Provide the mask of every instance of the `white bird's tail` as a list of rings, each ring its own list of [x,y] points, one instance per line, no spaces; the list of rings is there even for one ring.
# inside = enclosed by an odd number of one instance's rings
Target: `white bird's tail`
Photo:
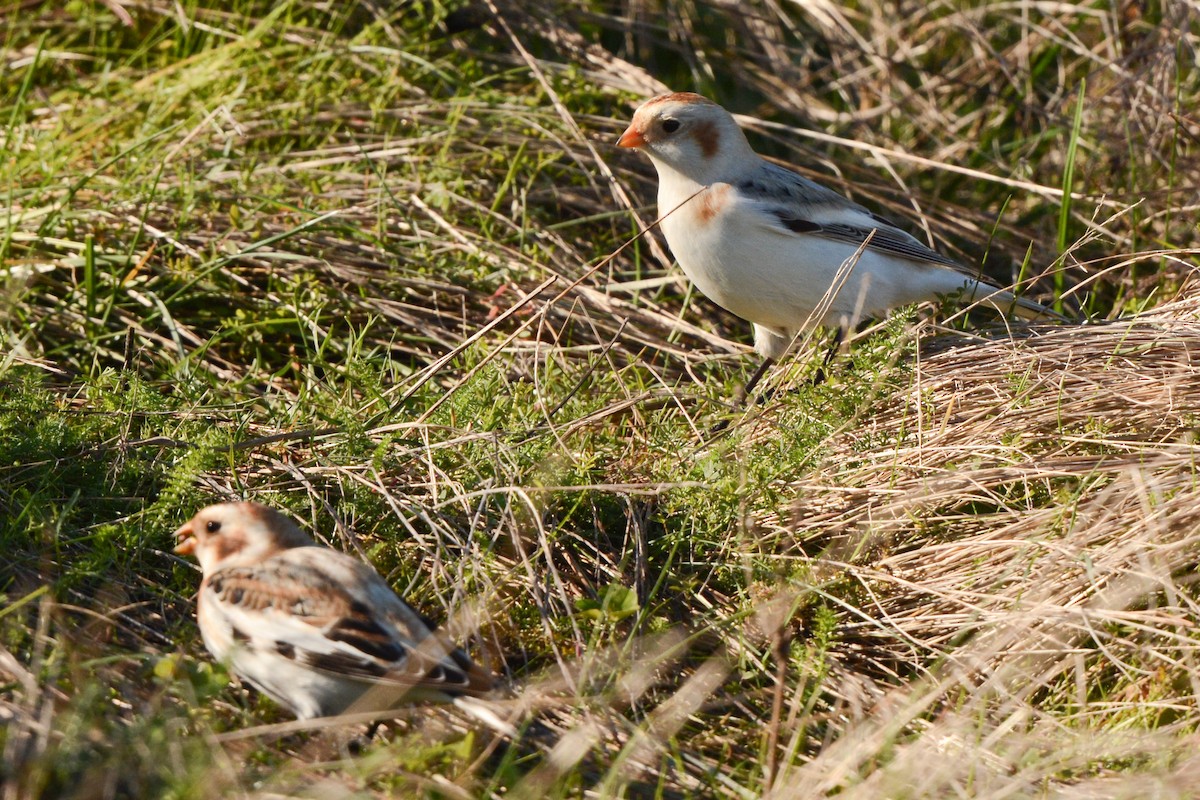
[[[1067,323],[1068,318],[1047,307],[1026,298],[1017,296],[1007,290],[1003,290],[983,282],[978,282],[973,287],[969,285],[964,290],[964,299],[971,301],[975,304],[991,307],[1006,315],[1012,315],[1024,320],[1044,319]]]

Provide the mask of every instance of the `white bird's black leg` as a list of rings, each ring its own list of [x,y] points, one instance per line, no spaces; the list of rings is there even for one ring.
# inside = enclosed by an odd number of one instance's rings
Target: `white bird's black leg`
[[[826,380],[827,376],[827,371],[837,354],[841,346],[845,340],[846,328],[843,326],[839,326],[836,331],[834,338],[823,359],[821,364],[817,369],[810,382],[810,386],[818,386]]]
[[[741,389],[741,395],[742,399],[749,398],[754,389],[775,362],[774,358],[766,357]],[[760,402],[757,398],[755,402]]]

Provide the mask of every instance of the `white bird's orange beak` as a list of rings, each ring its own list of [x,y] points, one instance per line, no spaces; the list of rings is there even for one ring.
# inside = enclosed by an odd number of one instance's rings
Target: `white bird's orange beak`
[[[646,142],[642,132],[638,130],[632,125],[621,135],[616,144],[620,147],[627,148],[637,148],[643,146]]]
[[[193,555],[197,544],[191,521],[183,525],[174,532],[173,536],[179,543],[173,548],[173,552],[183,555]]]

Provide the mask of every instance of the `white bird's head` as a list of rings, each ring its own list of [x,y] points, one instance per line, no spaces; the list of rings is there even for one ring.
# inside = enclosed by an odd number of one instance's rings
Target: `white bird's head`
[[[758,160],[737,123],[725,109],[703,96],[692,93],[670,93],[653,98],[638,108],[629,126],[617,142],[618,146],[639,149],[652,159],[661,176],[664,167],[702,184],[706,184],[733,179]]]
[[[194,555],[199,562],[204,574],[209,575],[217,568],[239,564],[253,564],[283,549],[315,545],[314,541],[283,514],[266,506],[251,502],[236,502],[209,506],[196,513],[194,517],[175,531],[174,536],[178,542],[173,551],[183,555]]]

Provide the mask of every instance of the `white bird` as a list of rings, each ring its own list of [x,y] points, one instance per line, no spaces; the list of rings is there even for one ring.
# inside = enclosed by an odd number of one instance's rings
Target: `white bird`
[[[382,710],[417,701],[453,702],[506,735],[513,731],[478,701],[466,702],[494,688],[494,677],[434,630],[434,626],[401,600],[371,566],[343,553],[318,545],[283,514],[257,503],[243,502],[207,506],[176,531],[176,553],[196,556],[203,574],[196,611],[204,644],[215,658],[228,663],[235,673],[303,720],[349,712]]]
[[[617,144],[646,153],[659,175],[658,204],[662,230],[682,270],[707,298],[753,324],[756,351],[771,361],[782,356],[798,332],[819,325],[849,326],[863,318],[883,316],[890,308],[966,292],[1022,316],[1057,315],[1043,307],[979,280],[957,262],[941,255],[890,222],[837,193],[757,155],[734,119],[724,108],[696,93],[675,93],[658,96],[641,105]]]

